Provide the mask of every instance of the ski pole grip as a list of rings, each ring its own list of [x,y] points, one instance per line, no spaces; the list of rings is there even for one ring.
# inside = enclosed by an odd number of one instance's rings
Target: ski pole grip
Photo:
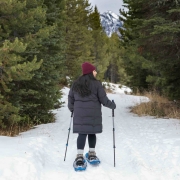
[[[114,117],[114,109],[112,109],[112,117]],[[114,100],[111,101],[114,103]]]
[[[73,110],[71,113],[71,117],[73,117]]]

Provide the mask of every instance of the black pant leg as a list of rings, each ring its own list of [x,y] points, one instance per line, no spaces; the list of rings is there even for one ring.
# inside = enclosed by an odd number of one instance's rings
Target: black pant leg
[[[77,139],[77,149],[82,149],[83,151],[85,146],[87,134],[79,134],[78,138]]]
[[[95,148],[96,144],[96,135],[94,134],[88,134],[88,138],[89,148]]]

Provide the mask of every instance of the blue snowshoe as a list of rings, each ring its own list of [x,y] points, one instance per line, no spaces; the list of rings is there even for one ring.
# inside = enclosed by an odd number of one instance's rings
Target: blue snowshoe
[[[100,164],[100,161],[98,157],[97,157],[95,152],[90,152],[89,150],[89,152],[85,154],[85,158],[88,162],[89,163],[92,165],[96,165]]]
[[[83,157],[83,155],[77,155],[77,157],[74,162],[73,165],[75,171],[85,171],[87,166],[87,162],[86,161]]]

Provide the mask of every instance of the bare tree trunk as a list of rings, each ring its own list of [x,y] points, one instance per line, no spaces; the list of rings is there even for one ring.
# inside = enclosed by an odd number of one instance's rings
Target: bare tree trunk
[[[115,66],[111,64],[111,82],[114,83],[115,83],[115,74],[116,74],[115,70]]]

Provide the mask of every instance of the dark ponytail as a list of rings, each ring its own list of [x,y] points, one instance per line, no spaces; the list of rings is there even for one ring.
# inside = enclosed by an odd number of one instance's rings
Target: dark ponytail
[[[90,95],[91,93],[90,85],[91,85],[92,80],[96,80],[96,79],[93,74],[92,71],[91,73],[84,75],[81,76],[73,83],[72,90],[78,93],[81,97],[85,97]]]

